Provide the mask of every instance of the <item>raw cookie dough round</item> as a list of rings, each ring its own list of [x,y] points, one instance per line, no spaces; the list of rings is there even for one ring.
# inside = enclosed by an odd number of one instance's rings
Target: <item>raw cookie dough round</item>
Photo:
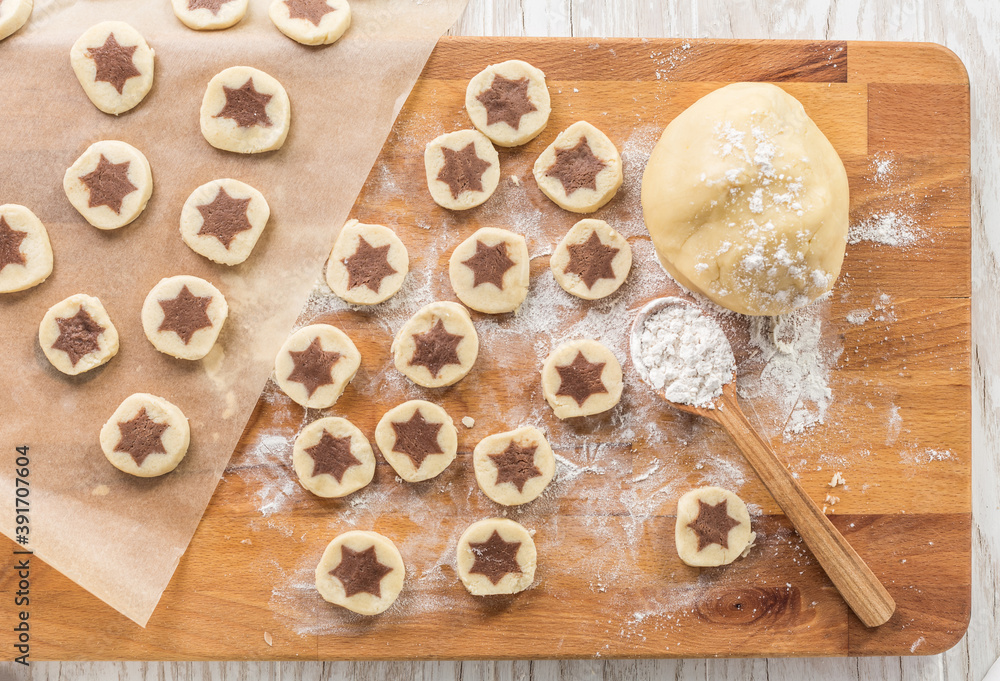
[[[197,30],[214,30],[227,28],[236,24],[245,16],[248,5],[248,0],[172,0],[173,10],[178,19],[188,27]]]
[[[500,172],[499,157],[489,138],[475,130],[460,130],[439,136],[426,145],[424,159],[428,188],[434,201],[442,207],[453,210],[466,210],[482,204],[494,193],[499,182]]]
[[[805,305],[831,289],[841,270],[848,232],[848,181],[844,166],[830,142],[809,118],[800,103],[777,86],[763,83],[739,83],[720,88],[699,100],[669,123],[651,155],[643,175],[642,200],[644,217],[661,263],[679,283],[724,307],[747,315],[780,315]]]
[[[396,368],[418,385],[431,388],[448,386],[457,382],[469,373],[477,358],[479,346],[478,336],[467,310],[457,303],[446,301],[437,301],[424,306],[400,328],[393,341],[391,348]]]
[[[480,487],[489,498],[502,505],[511,506],[527,503],[538,497],[548,485],[555,472],[555,461],[553,453],[543,433],[535,427],[525,426],[512,431],[495,434],[482,439],[474,449],[473,460],[476,479]]]
[[[15,204],[0,205],[0,294],[25,290],[41,283],[51,274],[53,265],[53,255],[45,226],[27,207]]]
[[[470,80],[466,93],[466,109],[474,125],[498,146],[511,147],[524,144],[538,135],[546,126],[551,110],[550,99],[543,71],[521,60],[510,60],[498,64],[490,65]]]
[[[150,165],[142,152],[125,142],[110,140],[94,142],[67,170],[63,182],[64,191],[74,208],[94,227],[104,230],[117,229],[130,223],[142,213],[152,193],[153,183]]]
[[[455,249],[450,259],[449,273],[452,286],[458,298],[467,306],[478,311],[488,313],[514,312],[525,299],[528,293],[530,260],[524,237],[504,229],[485,227],[478,230]]]
[[[338,498],[348,495],[369,484],[373,479],[376,463],[371,445],[360,430],[347,420],[339,417],[326,417],[311,423],[302,429],[296,439],[293,449],[293,466],[303,487],[318,496],[326,498]]]
[[[388,609],[395,601],[402,589],[405,577],[405,568],[401,555],[391,540],[375,532],[353,530],[339,535],[327,546],[316,569],[316,587],[322,597],[327,601],[363,615],[376,615]]]
[[[372,305],[383,302],[399,291],[407,275],[409,263],[407,250],[402,242],[392,230],[382,225],[361,223],[356,220],[349,220],[343,227],[334,244],[327,265],[326,280],[332,291],[348,303],[362,305]]]
[[[459,576],[469,592],[474,595],[512,594],[525,590],[533,583],[537,559],[536,548],[530,532],[517,522],[502,518],[490,518],[473,523],[460,537],[457,550],[457,565]]]
[[[240,153],[252,154],[279,149],[285,141],[290,125],[290,102],[285,89],[275,78],[255,68],[244,66],[234,66],[224,70],[212,78],[207,86],[200,110],[200,123],[202,134],[211,145],[219,149]]]
[[[442,407],[423,400],[410,400],[387,411],[376,427],[375,440],[383,456],[401,478],[409,482],[417,482],[430,479],[440,474],[455,460],[457,449],[457,430],[451,418]]]
[[[540,190],[561,208],[578,213],[591,213],[608,203],[616,194],[623,181],[622,162],[617,148],[605,134],[587,122],[579,121],[568,127],[540,154],[533,167],[533,174]]]
[[[292,400],[307,408],[328,408],[335,404],[360,367],[361,356],[351,339],[341,330],[326,324],[315,324],[301,328],[290,336],[279,351],[275,361],[275,379],[277,384]]]
[[[568,293],[587,300],[593,300],[605,297],[615,292],[623,284],[629,273],[632,261],[631,249],[626,239],[604,221],[595,219],[584,219],[574,225],[556,247],[550,259],[550,267],[557,282]]]
[[[682,496],[678,503],[675,538],[677,551],[681,560],[691,566],[702,567],[729,564],[746,552],[757,536],[751,530],[750,518],[746,505],[735,493],[716,487],[703,487],[691,491]]]
[[[145,299],[141,315],[144,334],[158,351],[182,359],[195,360],[204,358],[214,346],[228,315],[228,304],[222,293],[211,283],[203,279],[188,275],[180,275],[161,279],[151,290]]]
[[[150,48],[141,34],[129,24],[119,21],[105,21],[93,26],[83,33],[71,48],[70,59],[71,65],[86,95],[97,108],[106,113],[117,115],[133,108],[142,101],[151,88],[154,74],[154,51]]]
[[[0,40],[4,39],[20,29],[27,21],[32,11],[33,4],[33,0],[0,0]]]
[[[609,410],[619,403],[623,386],[621,366],[614,354],[605,346],[595,340],[583,339],[564,343],[553,350],[545,360],[541,373],[543,394],[557,417],[561,419],[595,414]]]
[[[174,470],[186,454],[190,441],[190,427],[187,419],[179,408],[164,398],[145,393],[136,393],[126,398],[100,430],[100,443],[103,451],[110,463],[123,472],[140,477],[155,477]]]
[[[266,225],[271,211],[264,197],[258,190],[238,180],[226,178],[208,182],[195,189],[187,199],[182,209],[180,221],[180,231],[182,239],[195,252],[219,264],[234,265],[242,263],[249,257]]]
[[[118,352],[120,338],[100,299],[84,294],[74,294],[52,306],[43,317],[39,329],[39,342],[43,352],[54,367],[67,375],[77,375],[104,364]]]
[[[351,11],[347,0],[273,0],[268,11],[269,17],[277,28],[288,37],[302,44],[309,45],[322,45],[335,43],[346,31],[351,24]]]

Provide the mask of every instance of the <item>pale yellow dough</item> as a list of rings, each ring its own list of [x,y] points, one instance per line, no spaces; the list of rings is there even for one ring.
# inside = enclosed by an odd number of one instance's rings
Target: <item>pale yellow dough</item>
[[[733,492],[717,487],[703,487],[691,491],[682,496],[678,503],[675,537],[677,551],[680,558],[686,564],[698,567],[710,567],[728,564],[745,554],[756,538],[756,534],[751,531],[751,523],[746,504]],[[712,506],[725,502],[728,516],[739,523],[728,530],[727,549],[716,543],[709,544],[699,551],[699,535],[689,526],[699,515],[699,500]]]
[[[0,40],[3,40],[20,29],[27,21],[31,14],[33,6],[33,0],[3,0],[0,3]]]
[[[103,112],[116,115],[128,111],[140,103],[151,89],[154,75],[154,52],[139,32],[127,23],[119,21],[105,21],[93,26],[83,33],[71,48],[70,57],[71,65],[85,93],[95,106]],[[97,80],[98,72],[97,63],[89,50],[101,49],[111,35],[121,47],[136,47],[131,56],[133,68],[140,73],[125,80],[120,93],[115,85],[104,80]]]
[[[530,258],[524,237],[504,229],[484,227],[474,233],[454,250],[449,262],[449,274],[452,286],[458,298],[469,308],[486,313],[514,312],[526,298],[529,287]],[[474,270],[464,262],[477,257],[477,250],[483,247],[494,248],[501,244],[502,253],[513,263],[501,276],[501,289],[492,281],[481,281],[477,286]],[[488,260],[492,261],[497,256],[489,255]]]
[[[152,193],[153,182],[150,164],[142,152],[125,142],[110,140],[94,142],[66,171],[63,181],[64,190],[71,204],[94,227],[104,230],[117,229],[130,223],[142,213]],[[91,206],[91,190],[80,178],[94,172],[99,166],[103,157],[110,164],[118,165],[127,163],[126,176],[135,189],[124,195],[120,208],[117,212],[110,206],[103,204]]]
[[[302,328],[291,334],[277,354],[274,374],[276,383],[292,400],[307,408],[327,408],[333,406],[339,398],[360,367],[361,355],[352,341],[343,331],[327,324],[314,324]],[[315,339],[319,339],[320,349],[324,352],[335,352],[341,354],[330,370],[330,383],[319,387],[310,395],[307,387],[301,382],[289,380],[295,366],[291,352],[299,352],[307,350]]]
[[[317,589],[322,597],[327,601],[362,615],[375,615],[385,611],[394,603],[403,587],[406,571],[401,555],[392,541],[386,537],[375,532],[352,530],[339,535],[328,545],[321,558],[315,572]],[[373,547],[375,556],[378,562],[391,570],[380,579],[378,596],[365,592],[360,592],[347,596],[344,584],[335,576],[330,573],[340,565],[343,558],[342,547],[346,547],[357,553],[362,553]]]
[[[290,101],[284,88],[275,78],[255,68],[244,66],[233,66],[222,71],[212,78],[207,86],[200,110],[200,125],[203,136],[214,147],[227,151],[249,154],[258,153],[279,149],[286,139],[290,125]],[[252,90],[271,97],[263,107],[269,123],[259,120],[243,127],[233,118],[220,116],[227,102],[225,88],[238,89],[249,86]]]
[[[359,305],[374,305],[385,301],[397,293],[403,284],[409,268],[408,253],[403,243],[391,229],[382,225],[361,223],[353,219],[345,223],[334,244],[327,265],[326,280],[332,291],[348,303]],[[358,253],[362,238],[371,249],[382,249],[388,246],[385,257],[388,264],[395,272],[382,278],[375,291],[366,284],[356,282],[354,287],[350,287],[350,274],[344,261]]]
[[[402,479],[408,482],[418,482],[430,479],[440,474],[454,461],[457,451],[457,430],[452,419],[442,407],[424,400],[409,400],[387,411],[378,424],[375,431],[375,440],[382,455]],[[440,426],[435,437],[436,448],[441,452],[429,453],[417,467],[413,459],[407,454],[396,449],[399,439],[393,424],[409,424],[414,417],[424,420],[432,429],[434,425]]]
[[[603,220],[591,219],[584,219],[574,225],[556,247],[550,260],[550,267],[557,282],[567,292],[580,298],[590,300],[598,299],[611,295],[625,282],[632,265],[632,252],[627,240]],[[568,269],[571,263],[571,246],[578,247],[588,242],[594,233],[604,247],[618,249],[610,262],[611,271],[615,274],[613,278],[600,277],[589,287],[579,273]]]
[[[431,388],[449,386],[464,378],[471,370],[478,355],[479,343],[477,334],[468,312],[462,305],[447,301],[438,301],[424,306],[400,328],[393,341],[391,348],[396,368],[416,384]],[[432,331],[440,320],[444,332],[461,337],[455,348],[457,363],[444,364],[435,374],[424,364],[411,364],[417,350],[416,336]]]
[[[100,443],[103,451],[110,463],[123,472],[140,477],[156,477],[174,470],[187,453],[190,441],[190,427],[187,419],[179,408],[164,398],[145,393],[136,393],[126,398],[100,430]],[[146,417],[156,423],[168,426],[160,435],[160,445],[164,451],[151,453],[143,459],[140,466],[129,452],[115,450],[122,440],[122,433],[119,424],[136,418],[143,409],[146,413]]]
[[[41,349],[53,366],[64,374],[77,375],[102,365],[111,359],[118,352],[119,346],[118,333],[99,298],[83,294],[74,294],[52,306],[45,314],[39,326],[39,341]],[[104,329],[96,338],[97,349],[79,357],[75,365],[67,352],[53,347],[61,335],[58,319],[71,319],[82,310],[95,322]]]
[[[195,252],[217,263],[232,266],[244,262],[251,254],[269,219],[270,208],[262,193],[247,184],[230,177],[209,182],[198,187],[189,195],[181,211],[180,232],[183,241]],[[250,228],[234,234],[228,246],[218,237],[210,233],[199,234],[206,221],[198,207],[208,210],[219,197],[220,192],[237,201],[250,201],[246,205],[246,218]]]
[[[553,452],[543,433],[535,427],[525,426],[512,431],[495,434],[485,438],[476,445],[473,454],[473,462],[477,483],[485,494],[495,502],[507,506],[512,506],[527,503],[537,498],[545,489],[551,481],[555,472],[555,461]],[[526,465],[533,466],[538,474],[525,480],[521,490],[510,480],[498,481],[500,477],[499,468],[491,456],[500,455],[513,446],[522,450],[534,448],[531,463]]]
[[[427,144],[424,157],[426,177],[429,190],[434,201],[442,207],[453,210],[466,210],[480,205],[492,195],[498,186],[500,175],[500,166],[499,157],[490,139],[477,130],[460,130],[439,136]],[[476,155],[480,160],[490,164],[481,175],[482,190],[474,189],[465,189],[456,196],[452,194],[450,186],[444,181],[437,179],[439,174],[445,166],[445,154],[443,149],[459,152],[466,148],[469,144],[473,144]]]
[[[368,485],[373,479],[376,464],[372,447],[361,431],[346,419],[335,417],[326,417],[318,420],[303,428],[297,437],[293,449],[293,466],[302,486],[317,496],[328,498],[339,498],[352,493]],[[333,438],[350,438],[350,453],[358,462],[345,469],[339,481],[333,474],[326,472],[314,473],[315,460],[307,450],[320,444],[325,434]]]
[[[517,593],[530,587],[533,581],[537,564],[537,551],[531,534],[526,528],[515,521],[503,518],[492,518],[479,521],[469,526],[459,539],[456,560],[458,572],[463,584],[471,594],[479,596]],[[485,575],[479,572],[472,572],[477,556],[470,544],[483,544],[489,541],[495,531],[501,540],[508,543],[520,542],[515,558],[519,571],[510,571],[505,574],[495,583]]]
[[[227,0],[215,13],[210,9],[190,0],[171,0],[174,12],[180,21],[189,28],[196,30],[217,30],[230,27],[242,20],[246,13],[248,5],[248,0]],[[190,8],[193,3],[196,9]]]
[[[151,289],[144,302],[141,315],[143,329],[147,338],[159,352],[182,359],[195,360],[204,358],[214,346],[228,316],[228,304],[222,293],[211,283],[203,279],[188,275],[179,275],[162,279]],[[185,287],[191,295],[200,298],[210,298],[205,313],[211,325],[194,331],[187,343],[176,331],[169,329],[159,330],[165,319],[165,313],[160,301],[171,301],[177,299]]]
[[[467,87],[465,103],[467,111],[475,127],[491,139],[494,144],[504,147],[518,146],[526,143],[535,137],[546,127],[551,110],[550,99],[543,71],[521,60],[509,60],[501,63],[490,65],[471,79]],[[536,109],[521,116],[516,128],[506,121],[496,121],[489,125],[487,107],[477,98],[490,89],[497,76],[513,81],[527,80],[526,97]]]
[[[10,230],[23,234],[18,249],[23,263],[8,263],[0,267],[0,293],[9,293],[25,290],[44,282],[53,270],[53,255],[46,229],[40,220],[26,207],[15,204],[0,205],[0,216]]]
[[[597,414],[608,410],[617,405],[621,397],[623,385],[623,376],[621,366],[615,355],[604,345],[594,340],[583,339],[565,343],[554,349],[545,360],[541,373],[543,394],[557,417],[561,419]],[[599,378],[605,392],[596,392],[586,397],[581,405],[574,397],[566,394],[558,394],[562,387],[562,378],[558,369],[568,367],[577,360],[578,355],[582,355],[583,362],[579,364],[586,369],[589,365],[604,364]]]
[[[533,174],[539,189],[555,203],[566,210],[579,213],[591,213],[608,203],[616,194],[623,181],[622,162],[617,148],[605,134],[590,123],[578,121],[560,133],[552,143],[540,154],[533,167]],[[582,140],[586,140],[594,156],[605,164],[595,177],[595,190],[588,187],[579,187],[567,194],[564,184],[558,178],[546,174],[557,161],[557,150],[566,151],[574,149]]]
[[[323,15],[319,20],[318,24],[314,24],[309,18],[293,17],[285,0],[273,0],[268,11],[270,19],[279,30],[288,37],[302,44],[309,45],[321,45],[332,44],[342,37],[351,24],[351,10],[347,0],[324,0],[325,4],[334,10]]]

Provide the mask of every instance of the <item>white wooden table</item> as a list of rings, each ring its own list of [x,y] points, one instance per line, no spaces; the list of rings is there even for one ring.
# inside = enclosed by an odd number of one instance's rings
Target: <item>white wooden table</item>
[[[885,658],[540,662],[378,663],[36,663],[29,676],[22,670],[0,669],[0,680],[15,678],[92,681],[131,680],[179,680],[274,681],[334,679],[442,681],[463,680],[555,681],[561,679],[717,679],[782,681],[970,679],[980,681],[1000,653],[1000,608],[995,599],[1000,587],[1000,303],[1000,198],[996,189],[1000,175],[1000,3],[996,0],[473,0],[453,31],[454,35],[739,38],[802,38],[931,41],[947,45],[965,61],[972,85],[973,317],[974,366],[973,465],[974,548],[972,621],[967,636],[949,652],[933,657]]]

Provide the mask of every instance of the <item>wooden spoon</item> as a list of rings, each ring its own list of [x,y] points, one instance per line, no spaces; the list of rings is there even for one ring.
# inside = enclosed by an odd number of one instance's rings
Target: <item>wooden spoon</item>
[[[867,627],[877,627],[889,621],[895,609],[895,603],[878,579],[812,499],[807,494],[761,436],[753,428],[739,406],[734,377],[723,386],[721,396],[715,400],[712,408],[700,407],[669,401],[661,392],[656,393],[678,410],[704,417],[720,424],[754,469],[764,484],[806,543],[849,606]],[[692,305],[688,301],[677,298],[661,298],[651,302],[641,310],[633,324],[630,341],[632,360],[642,380],[648,384],[648,376],[638,360],[640,334],[648,317],[666,307],[678,305]]]

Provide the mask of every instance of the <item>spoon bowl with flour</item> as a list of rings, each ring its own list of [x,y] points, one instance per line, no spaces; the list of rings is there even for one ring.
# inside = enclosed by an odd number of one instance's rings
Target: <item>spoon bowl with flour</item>
[[[851,608],[867,627],[880,626],[890,619],[895,609],[894,601],[875,575],[777,457],[766,440],[758,434],[741,410],[736,392],[736,363],[729,341],[720,325],[694,304],[679,298],[668,297],[654,300],[641,309],[633,324],[630,339],[630,355],[640,378],[672,406],[682,411],[707,418],[721,425],[754,469],[775,500],[795,527]]]

